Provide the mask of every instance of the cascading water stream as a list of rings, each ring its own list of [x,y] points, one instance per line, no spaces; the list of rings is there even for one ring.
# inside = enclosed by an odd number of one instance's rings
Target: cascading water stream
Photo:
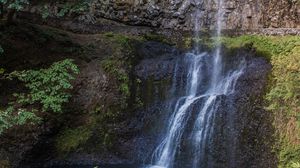
[[[223,0],[218,0],[218,6],[217,19],[216,36],[216,49],[214,57],[213,66],[213,74],[211,82],[212,88],[215,88],[218,83],[218,81],[222,72],[222,62],[221,51],[220,40],[222,28],[223,12]]]
[[[224,95],[229,95],[234,92],[236,81],[243,72],[244,65],[242,60],[239,66],[237,66],[235,70],[224,72],[223,68],[221,50],[219,43],[222,29],[223,9],[222,10],[223,0],[219,0],[218,3],[216,38],[216,43],[217,45],[214,53],[212,56],[205,52],[201,53],[197,43],[194,52],[185,54],[184,60],[184,64],[187,69],[185,89],[185,95],[177,99],[173,112],[168,121],[168,125],[167,132],[160,143],[154,151],[152,162],[152,166],[147,166],[151,168],[173,168],[179,151],[178,150],[182,141],[185,131],[190,123],[188,123],[192,115],[192,108],[201,101],[201,106],[197,108],[194,123],[192,126],[192,131],[190,132],[191,142],[192,163],[189,164],[194,168],[205,167],[210,167],[210,163],[207,157],[206,149],[209,148],[208,144],[211,140],[214,128],[216,111],[219,103],[218,97]],[[199,19],[200,9],[195,12],[195,35],[196,41],[198,41],[200,28],[199,25]],[[201,89],[204,85],[208,85],[205,90]]]

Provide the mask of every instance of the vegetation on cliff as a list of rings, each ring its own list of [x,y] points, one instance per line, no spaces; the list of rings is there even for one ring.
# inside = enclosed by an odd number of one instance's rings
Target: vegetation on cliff
[[[265,56],[271,63],[273,67],[269,85],[269,91],[266,95],[267,109],[273,113],[274,113],[274,126],[277,132],[277,143],[274,149],[279,152],[278,156],[279,160],[279,168],[292,168],[299,165],[300,157],[300,84],[300,36],[270,36],[248,35],[243,36],[233,37],[224,37],[222,41],[226,47],[233,51],[237,48],[245,46],[255,48],[258,56]]]
[[[16,125],[21,125],[25,124],[29,122],[33,124],[41,119],[35,114],[40,111],[44,112],[48,111],[57,112],[62,112],[62,105],[67,102],[71,96],[67,91],[72,88],[70,81],[74,79],[73,74],[78,74],[79,71],[77,67],[71,60],[67,59],[62,61],[55,63],[46,69],[32,70],[14,71],[4,76],[8,79],[17,79],[25,84],[25,86],[28,91],[23,93],[13,93],[14,99],[9,105],[6,109],[0,110],[0,134],[4,131]],[[40,107],[36,108],[37,103]]]

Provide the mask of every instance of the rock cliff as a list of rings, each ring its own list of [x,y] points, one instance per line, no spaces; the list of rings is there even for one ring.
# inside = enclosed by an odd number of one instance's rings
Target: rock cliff
[[[94,2],[91,12],[97,18],[105,18],[121,22],[132,25],[142,25],[179,30],[192,30],[194,27],[194,23],[193,16],[197,10],[199,11],[200,23],[203,28],[213,29],[216,21],[217,9],[217,0],[163,0],[99,0]],[[241,0],[226,0],[223,5],[224,17],[223,24],[225,29],[238,29],[243,30],[267,28],[300,28],[300,3],[296,0],[251,0],[247,1]]]

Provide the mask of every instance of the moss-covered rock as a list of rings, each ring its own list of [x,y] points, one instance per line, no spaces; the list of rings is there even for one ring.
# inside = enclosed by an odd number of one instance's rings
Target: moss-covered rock
[[[87,127],[77,127],[79,128],[71,129],[67,129],[63,130],[57,138],[56,141],[56,147],[60,154],[61,153],[66,153],[71,152],[71,151],[76,149],[81,145],[85,143],[90,137],[92,133],[92,131]]]
[[[273,124],[276,129],[276,135],[278,136],[276,146],[273,147],[278,153],[279,163],[279,167],[285,168],[286,167],[291,168],[299,163],[300,159],[300,113],[299,109],[300,105],[300,50],[300,36],[270,36],[248,35],[233,37],[223,37],[221,40],[225,47],[234,52],[238,48],[247,46],[255,49],[258,56],[262,56],[270,60],[273,67],[271,79],[268,86],[269,90],[265,97],[267,103],[267,107],[273,114],[275,119]]]

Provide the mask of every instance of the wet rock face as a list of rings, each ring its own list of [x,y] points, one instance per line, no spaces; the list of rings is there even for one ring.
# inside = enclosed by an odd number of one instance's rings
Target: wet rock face
[[[48,141],[41,141],[41,147],[37,146],[31,156],[29,153],[29,158],[25,158],[24,165],[28,167],[68,167],[66,166],[83,167],[79,165],[94,165],[106,163],[110,164],[129,163],[149,163],[153,152],[157,146],[167,130],[163,127],[168,121],[169,117],[176,102],[172,100],[174,97],[181,96],[187,81],[181,80],[187,74],[185,64],[181,63],[186,55],[177,49],[168,45],[150,41],[142,44],[137,47],[136,55],[140,60],[133,70],[133,75],[140,79],[141,87],[139,90],[144,106],[114,125],[114,132],[117,138],[114,142],[113,148],[102,150],[93,150],[89,151],[89,145],[84,145],[62,158],[56,154],[54,149],[51,145],[47,147]],[[271,67],[264,59],[255,57],[254,51],[243,50],[239,50],[237,55],[226,56],[225,63],[225,69],[232,69],[240,60],[238,59],[244,58],[247,64],[244,74],[238,80],[236,86],[236,92],[230,95],[220,95],[218,98],[219,107],[217,111],[216,122],[214,130],[216,133],[205,150],[208,154],[206,159],[210,161],[212,167],[251,167],[255,168],[265,167],[276,168],[276,163],[274,157],[271,152],[271,146],[272,126],[269,114],[263,110],[261,100],[269,71]],[[92,109],[97,102],[108,104],[108,100],[113,100],[114,95],[107,85],[113,85],[99,67],[100,63],[96,60],[92,60],[82,66],[82,74],[76,83],[75,87],[76,93],[71,106],[82,111]],[[176,168],[191,167],[189,158],[192,158],[188,136],[184,136],[179,150],[186,155],[179,156],[175,165]],[[203,101],[200,100],[192,106],[190,117],[192,124],[198,111],[199,107],[203,105]],[[102,142],[92,138],[92,147],[97,149]],[[77,124],[82,121],[80,115],[75,119]],[[227,127],[230,121],[235,124],[231,127]],[[95,128],[94,134],[100,134],[99,130]],[[232,156],[227,155],[232,151],[237,151]],[[234,157],[234,164],[228,161]],[[205,163],[202,167],[210,167]],[[177,84],[171,82],[175,80]],[[171,91],[173,95],[168,95]]]
[[[114,143],[114,148],[108,150],[92,151],[84,150],[87,146],[83,146],[79,149],[70,153],[63,158],[58,157],[52,147],[46,144],[52,141],[41,141],[41,146],[37,146],[34,151],[21,165],[25,167],[84,167],[80,165],[96,165],[106,163],[110,164],[129,163],[149,163],[153,152],[166,131],[163,125],[168,122],[168,117],[174,111],[165,109],[175,106],[172,103],[172,95],[168,96],[169,91],[173,89],[177,90],[173,96],[181,95],[182,85],[186,85],[185,81],[180,81],[187,72],[182,62],[185,55],[175,48],[167,45],[156,42],[146,42],[137,48],[137,56],[142,60],[135,66],[133,74],[141,80],[141,95],[146,105],[142,108],[137,110],[132,116],[128,116],[114,127],[115,133],[118,137]],[[271,137],[273,133],[270,127],[272,126],[269,114],[263,110],[260,98],[263,94],[264,88],[266,84],[266,77],[269,72],[271,67],[264,59],[255,57],[253,51],[240,50],[236,56],[229,56],[225,58],[226,69],[231,69],[239,59],[244,58],[247,64],[244,74],[238,79],[235,93],[227,96],[221,94],[218,98],[219,107],[217,111],[216,122],[214,130],[216,133],[206,148],[208,162],[211,166],[205,164],[201,167],[251,167],[255,168],[266,167],[275,168],[276,164],[274,156],[271,152]],[[84,109],[91,109],[96,101],[106,103],[106,99],[114,97],[108,87],[109,82],[104,73],[99,67],[99,63],[95,60],[86,64],[82,68],[83,73],[76,84],[76,89],[78,90],[72,103],[73,108]],[[191,167],[191,148],[188,136],[184,136],[179,150],[185,155],[178,156],[175,168]],[[204,102],[200,100],[192,106],[191,111],[190,123],[192,123],[199,108]],[[92,140],[93,147],[97,148],[100,142]],[[171,80],[178,80],[178,84],[174,85]],[[235,124],[231,127],[227,127],[230,121]],[[232,151],[236,151],[232,156],[227,154]],[[234,164],[228,161],[234,157]],[[174,71],[177,66],[178,71],[175,76]],[[98,129],[93,132],[99,135]],[[188,134],[189,128],[186,133]]]
[[[214,167],[220,167],[228,165],[224,167],[250,167],[254,168],[265,167],[275,168],[277,165],[276,155],[272,151],[272,144],[273,142],[272,137],[274,129],[272,127],[272,116],[263,107],[261,98],[264,93],[267,81],[267,76],[271,69],[271,65],[265,60],[261,58],[257,58],[250,56],[253,54],[242,51],[238,54],[237,58],[246,56],[247,65],[237,82],[235,91],[232,95],[220,97],[222,100],[217,112],[216,121],[216,126],[214,129],[215,134],[213,140],[208,148],[209,152],[211,155]]]
[[[269,113],[264,110],[262,104],[262,98],[267,81],[267,76],[271,69],[271,66],[265,59],[256,57],[254,51],[243,50],[239,50],[237,55],[226,57],[225,67],[231,69],[240,59],[244,58],[246,65],[244,72],[237,81],[235,93],[228,95],[220,95],[217,100],[218,101],[214,131],[214,135],[207,145],[205,149],[206,154],[204,159],[206,160],[201,167],[254,167],[252,168],[266,167],[275,168],[277,163],[274,153],[272,153],[272,137],[273,133],[272,124],[272,118]],[[127,143],[120,143],[121,147],[127,150],[122,150],[124,156],[130,156],[128,159],[134,158],[134,162],[139,162],[143,160],[151,158],[151,153],[159,143],[156,139],[160,139],[164,131],[161,126],[168,121],[166,118],[169,114],[166,106],[168,103],[161,101],[161,103],[153,103],[150,107],[145,110],[140,112],[141,115],[138,120],[134,120],[135,124],[139,125],[138,134],[132,134],[132,139],[126,140]],[[173,71],[176,65],[176,57],[170,57],[168,62],[164,56],[160,56],[154,58],[150,57],[143,60],[136,68],[136,72],[143,80],[143,84],[147,85],[147,78],[155,78],[154,82],[165,79],[168,76],[174,76]],[[174,167],[192,167],[192,147],[189,136],[183,136],[180,148],[180,155],[178,155]],[[191,108],[190,115],[188,123],[193,123],[196,115],[200,106],[203,106],[203,102],[200,98],[199,101],[194,103]],[[176,76],[179,76],[186,73],[180,70]],[[189,135],[189,125],[184,134]],[[139,153],[139,158],[134,157],[135,153]],[[162,64],[167,65],[162,69]],[[154,96],[160,93],[153,93]]]
[[[174,48],[167,45],[155,42],[148,42],[144,44],[143,44],[139,50],[138,49],[138,54],[143,56],[145,59],[142,60],[140,64],[136,66],[135,71],[136,69],[136,75],[141,79],[146,79],[150,77],[151,77],[155,80],[162,80],[162,79],[170,77],[173,72],[175,64],[176,64],[176,60],[173,55],[179,55],[180,52]]]
[[[205,28],[211,29],[215,26],[217,11],[217,1],[201,0],[121,0],[99,0],[94,2],[95,4],[93,10],[94,15],[98,18],[101,17],[133,25],[144,25],[153,27],[157,27],[169,29],[184,30],[192,30],[194,26],[193,16],[196,10],[200,10],[201,25]],[[223,26],[224,24],[224,29],[240,29],[244,30],[266,28],[300,28],[299,15],[300,3],[294,0],[252,0],[248,1],[240,0],[226,0],[223,5],[224,15]]]

